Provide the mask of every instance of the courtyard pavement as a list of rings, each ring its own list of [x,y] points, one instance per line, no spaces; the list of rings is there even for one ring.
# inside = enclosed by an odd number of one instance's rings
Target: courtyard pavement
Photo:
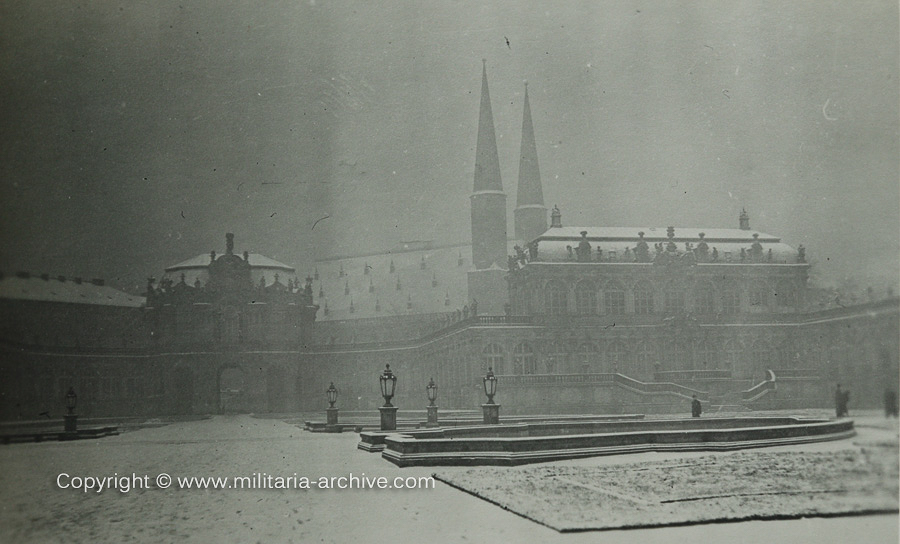
[[[375,455],[356,450],[357,434],[312,434],[280,420],[234,415],[148,428],[98,440],[0,445],[0,542],[382,542],[603,543],[710,542],[768,543],[773,542],[898,542],[898,515],[887,515],[748,522],[637,530],[561,534],[438,482],[430,489],[179,489],[176,481],[169,489],[159,489],[153,480],[162,472],[174,477],[253,477],[257,474],[303,478],[358,476],[393,478],[431,476],[432,467],[397,468]],[[872,414],[858,418],[858,437],[837,442],[770,448],[764,451],[835,451],[854,447],[854,442],[898,442],[897,424]],[[87,491],[70,488],[83,476],[115,476],[148,475],[149,489]],[[696,456],[701,454],[662,454],[649,453],[561,462],[555,464],[613,464]]]

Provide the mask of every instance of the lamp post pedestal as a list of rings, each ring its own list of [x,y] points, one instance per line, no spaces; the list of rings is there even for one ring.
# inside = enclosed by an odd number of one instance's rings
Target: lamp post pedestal
[[[380,415],[380,429],[383,431],[392,431],[397,429],[397,412],[398,408],[394,406],[383,406],[379,407]]]
[[[430,405],[426,407],[427,411],[427,417],[426,428],[433,428],[439,426],[438,421],[438,407],[434,405]]]
[[[329,427],[337,425],[338,421],[338,408],[326,408],[326,426],[330,426]]]
[[[482,404],[483,412],[483,420],[484,424],[499,424],[499,414],[501,405],[493,403],[487,404]]]
[[[77,420],[78,416],[74,414],[64,414],[64,431],[73,433],[77,432]]]

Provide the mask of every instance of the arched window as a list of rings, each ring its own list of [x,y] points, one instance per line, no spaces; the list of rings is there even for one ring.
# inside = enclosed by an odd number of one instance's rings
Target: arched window
[[[597,367],[599,363],[598,358],[598,350],[596,344],[589,342],[583,342],[578,348],[577,357],[581,373],[589,373],[598,372]]]
[[[780,344],[777,350],[777,357],[780,368],[785,369],[792,369],[798,367],[800,354],[797,349],[796,343],[786,340]]]
[[[608,315],[621,315],[625,313],[625,289],[617,282],[610,281],[605,284],[603,292],[604,312]]]
[[[495,343],[490,343],[482,350],[482,358],[485,372],[488,368],[492,368],[495,374],[503,374],[505,355],[503,347],[499,344]]]
[[[606,350],[606,372],[618,372],[627,368],[627,361],[629,352],[627,346],[621,341],[617,340],[610,343]]]
[[[554,280],[547,283],[545,287],[545,313],[552,316],[560,316],[566,314],[566,287],[562,282]]]
[[[763,378],[765,370],[773,368],[774,356],[774,351],[768,341],[762,339],[758,339],[752,344],[751,355],[753,374],[752,378]]]
[[[530,301],[527,288],[522,287],[518,291],[518,307],[516,311],[517,315],[531,315]]]
[[[742,367],[742,359],[743,347],[739,341],[735,339],[730,339],[725,341],[723,350],[725,369],[730,370],[735,374],[744,375]]]
[[[555,341],[548,346],[544,359],[546,373],[550,374],[557,373],[563,373],[567,371],[568,367],[567,353],[564,346],[561,342]]]
[[[530,344],[525,342],[519,344],[514,348],[513,359],[513,374],[536,374],[536,368],[534,352]]]
[[[779,280],[774,295],[776,303],[779,307],[794,307],[797,303],[797,294],[792,284],[789,280]]]
[[[695,286],[694,293],[694,312],[703,315],[710,315],[715,314],[715,288],[711,282],[700,282]]]
[[[577,314],[582,315],[595,315],[597,303],[595,286],[591,281],[584,280],[577,283],[575,288],[576,308]]]
[[[839,379],[846,379],[850,377],[849,367],[847,357],[847,351],[839,337],[836,334],[832,339],[827,351],[828,367],[838,374]]]
[[[748,289],[748,298],[750,307],[764,309],[768,306],[769,300],[769,289],[767,284],[761,280],[756,280],[751,282]]]
[[[664,353],[666,360],[666,370],[682,370],[691,369],[693,365],[692,358],[692,354],[688,343],[681,339],[670,339],[664,343]]]
[[[683,314],[685,310],[685,301],[684,292],[680,285],[676,282],[672,281],[666,285],[664,293],[664,305],[665,313],[669,315]]]
[[[710,340],[702,340],[697,343],[695,351],[695,369],[705,370],[718,369],[720,364],[720,362],[716,360],[717,356],[717,353],[714,346]]]
[[[641,376],[648,377],[653,374],[655,364],[658,360],[658,353],[654,344],[648,341],[643,341],[637,345],[635,353],[635,374]]]
[[[636,284],[634,288],[634,296],[635,314],[642,315],[648,315],[654,313],[653,302],[653,287],[648,281],[641,281]]]
[[[721,296],[722,308],[722,313],[726,315],[736,315],[740,313],[740,289],[739,285],[733,282],[729,282],[724,284],[723,283]]]

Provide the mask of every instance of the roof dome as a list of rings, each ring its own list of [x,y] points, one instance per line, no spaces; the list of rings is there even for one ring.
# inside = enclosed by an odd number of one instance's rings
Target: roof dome
[[[224,259],[229,260],[240,260],[249,263],[252,284],[257,286],[262,278],[267,285],[274,283],[276,274],[283,278],[296,275],[296,269],[290,266],[260,254],[244,252],[242,257],[232,254],[233,246],[232,237],[228,237],[225,254],[217,256],[215,251],[205,254],[201,254],[166,268],[162,279],[170,279],[176,282],[182,281],[182,273],[184,277],[184,282],[193,286],[198,279],[203,286],[209,281],[209,266],[212,262]]]

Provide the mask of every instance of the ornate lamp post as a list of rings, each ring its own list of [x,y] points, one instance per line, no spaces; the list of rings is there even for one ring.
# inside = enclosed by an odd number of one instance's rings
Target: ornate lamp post
[[[432,377],[426,387],[426,392],[429,403],[427,407],[427,418],[426,427],[438,427],[438,407],[434,404],[437,396],[437,386]]]
[[[330,406],[326,410],[326,427],[335,427],[338,422],[338,408],[334,407],[338,396],[338,391],[332,381],[330,386],[326,391],[326,396]]]
[[[499,419],[500,405],[495,403],[493,398],[496,393],[497,385],[497,378],[495,377],[491,366],[483,379],[484,390],[487,397],[487,403],[482,405],[483,411],[483,422],[486,424],[499,424]]]
[[[382,395],[385,400],[385,405],[379,408],[381,418],[381,430],[396,430],[396,414],[398,408],[393,406],[390,401],[394,395],[397,378],[390,369],[390,365],[388,363],[385,369],[379,377]]]
[[[77,404],[77,395],[71,386],[65,396],[65,401],[67,410],[67,414],[64,417],[64,431],[73,433],[77,431],[77,416],[74,412]]]

